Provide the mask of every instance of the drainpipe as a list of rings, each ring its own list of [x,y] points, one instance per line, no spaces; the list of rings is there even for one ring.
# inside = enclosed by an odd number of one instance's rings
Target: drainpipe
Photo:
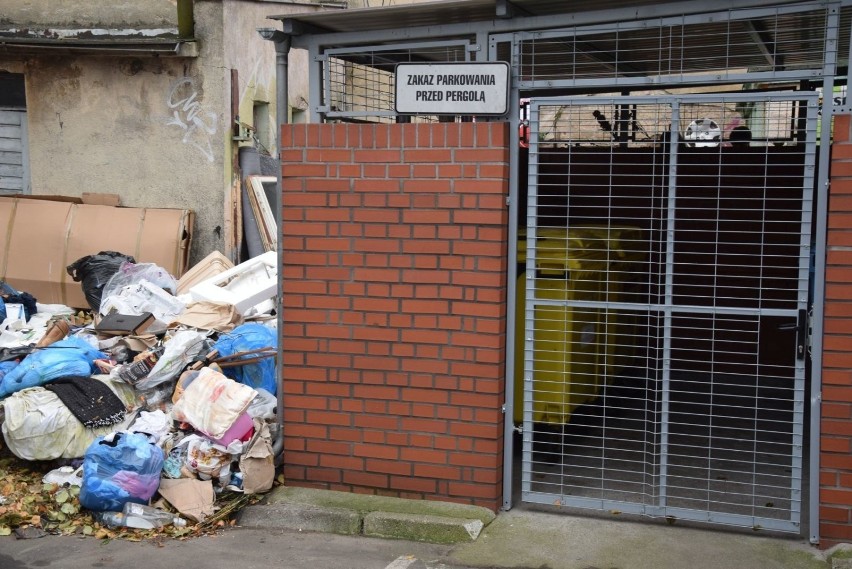
[[[193,0],[177,0],[178,35],[180,39],[189,39],[194,38],[194,21]]]
[[[283,314],[283,248],[282,183],[282,169],[279,165],[276,172],[277,186],[275,205],[275,213],[277,229],[277,293],[278,305],[276,311],[277,342],[276,355],[276,395],[277,399],[276,416],[279,432],[272,446],[275,465],[280,466],[283,460],[284,433],[283,432],[283,344],[282,340],[284,323]],[[274,42],[276,54],[276,122],[279,162],[282,150],[281,139],[282,126],[288,122],[289,109],[288,90],[288,58],[291,45],[290,36],[272,28],[258,28],[258,32],[263,39]]]

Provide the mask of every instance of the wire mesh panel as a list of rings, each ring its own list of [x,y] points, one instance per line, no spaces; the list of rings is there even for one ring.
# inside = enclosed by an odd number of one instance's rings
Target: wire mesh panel
[[[531,102],[527,220],[519,241],[519,349],[515,386],[516,422],[523,422],[522,496],[523,500],[787,531],[800,531],[807,314],[818,106],[815,94],[789,93],[667,97],[581,97]]]
[[[323,59],[323,108],[327,118],[375,122],[393,122],[397,121],[395,107],[395,68],[398,63],[427,62],[460,62],[469,61],[468,40],[454,40],[395,45],[391,47],[377,46],[350,48],[338,48],[326,50]],[[437,121],[437,116],[418,116],[411,119],[420,122]]]
[[[516,35],[521,85],[526,88],[549,87],[556,85],[591,85],[603,81],[610,85],[648,85],[647,77],[657,82],[721,80],[748,76],[753,80],[760,75],[778,78],[797,69],[823,69],[829,25],[831,7],[825,4],[804,4],[741,9],[640,21],[628,19],[600,25],[553,31],[520,33]]]

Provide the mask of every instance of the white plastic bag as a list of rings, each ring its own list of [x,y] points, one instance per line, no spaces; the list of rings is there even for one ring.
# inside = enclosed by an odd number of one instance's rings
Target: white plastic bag
[[[148,281],[140,281],[140,283],[124,287],[111,296],[103,296],[100,307],[100,314],[105,315],[114,310],[120,314],[139,315],[149,311],[157,321],[146,330],[151,333],[156,333],[164,331],[167,325],[185,310],[185,304],[158,286]]]
[[[277,404],[277,397],[261,387],[256,389],[258,394],[252,401],[247,409],[247,413],[253,418],[268,419],[273,419],[275,416],[275,412]]]
[[[140,390],[147,390],[177,377],[184,368],[200,353],[204,346],[204,340],[208,334],[192,330],[178,331],[170,340],[165,343],[163,353],[147,376],[136,382],[135,387]]]
[[[128,430],[134,432],[149,436],[149,441],[162,447],[162,442],[169,436],[171,427],[170,417],[163,410],[157,410],[153,411],[141,411]]]
[[[202,480],[218,479],[219,485],[224,487],[230,480],[230,467],[233,456],[208,439],[197,435],[189,435],[180,442],[178,446],[186,445],[185,465],[189,471],[197,475]]]

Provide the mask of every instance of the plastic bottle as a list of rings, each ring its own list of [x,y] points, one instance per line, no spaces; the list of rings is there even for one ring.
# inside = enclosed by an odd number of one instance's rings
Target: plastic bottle
[[[102,512],[97,517],[99,522],[103,525],[113,528],[125,527],[139,529],[158,529],[170,524],[180,527],[186,526],[186,520],[168,512],[142,504],[130,502],[124,504],[122,512]]]
[[[178,527],[182,527],[186,526],[186,520],[172,513],[157,508],[142,504],[131,502],[126,502],[123,507],[123,513],[129,518],[136,518],[149,522],[157,528],[172,524]]]

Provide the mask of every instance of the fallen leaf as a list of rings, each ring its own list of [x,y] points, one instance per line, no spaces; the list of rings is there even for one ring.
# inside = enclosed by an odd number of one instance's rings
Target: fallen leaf
[[[69,503],[64,503],[61,507],[61,512],[68,515],[73,515],[79,512],[79,508],[75,504]]]
[[[114,533],[106,528],[101,528],[95,533],[94,537],[100,539],[111,539],[115,537]]]
[[[70,497],[68,491],[65,489],[59,491],[54,495],[54,499],[57,503],[62,504],[68,501]]]

